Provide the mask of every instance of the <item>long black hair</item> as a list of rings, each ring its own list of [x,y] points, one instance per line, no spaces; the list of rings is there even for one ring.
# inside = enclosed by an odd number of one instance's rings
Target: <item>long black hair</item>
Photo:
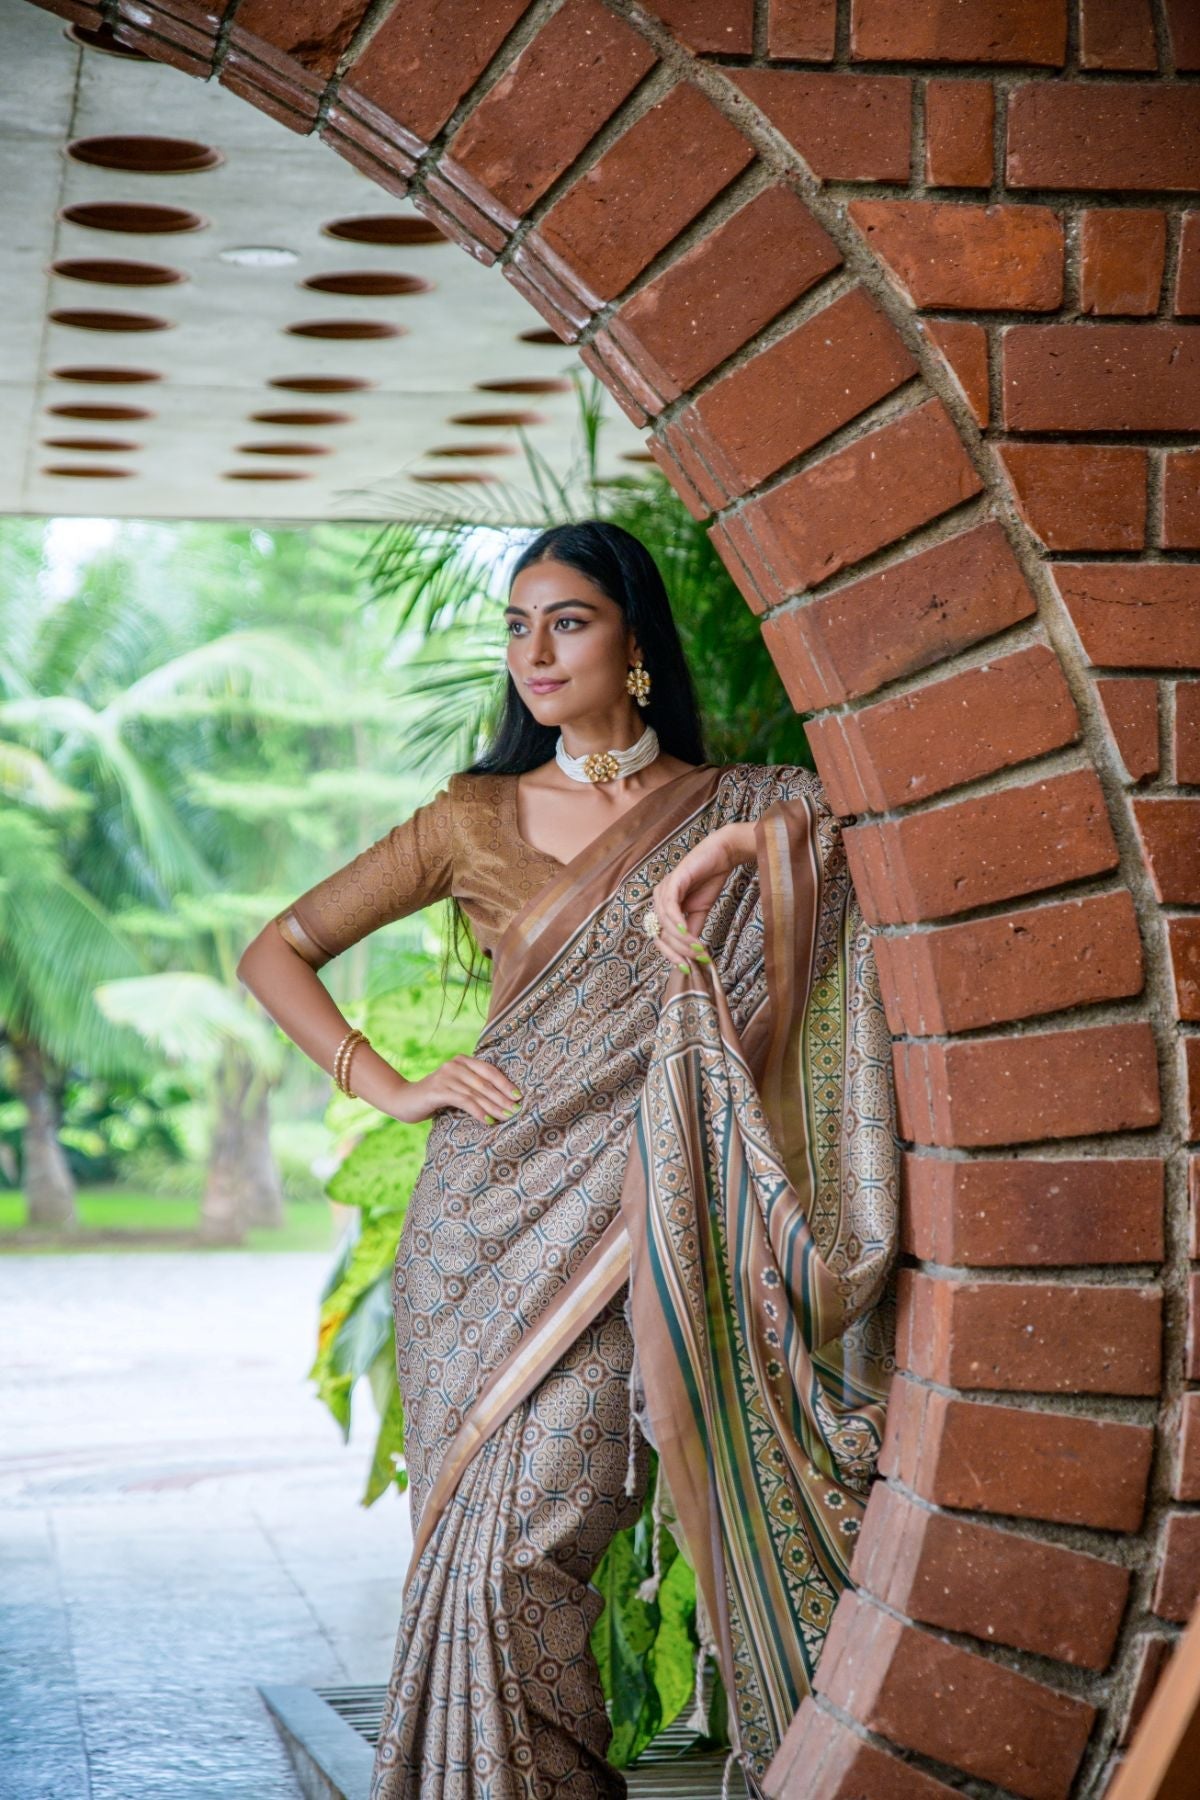
[[[509,592],[518,574],[536,562],[550,559],[578,571],[620,607],[626,623],[634,631],[652,686],[642,717],[657,732],[661,751],[693,765],[707,761],[699,706],[661,571],[644,544],[625,528],[603,519],[587,519],[544,528],[518,555],[509,573]],[[553,758],[559,728],[538,722],[506,667],[498,719],[487,747],[466,772],[521,774]],[[469,981],[479,979],[487,967],[457,899],[451,897],[452,923],[442,967],[443,985],[448,977],[451,944]]]

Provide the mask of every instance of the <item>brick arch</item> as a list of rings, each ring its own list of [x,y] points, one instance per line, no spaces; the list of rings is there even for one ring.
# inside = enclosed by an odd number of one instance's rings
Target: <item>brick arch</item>
[[[1099,1796],[1200,1582],[1200,1185],[1200,702],[1200,449],[1200,216],[1186,209],[1200,182],[1200,27],[1187,0],[963,0],[951,12],[924,0],[537,0],[110,1],[34,0],[187,70],[325,142],[509,279],[611,389],[721,553],[761,626],[846,829],[856,888],[872,926],[891,1027],[907,1163],[897,1362],[880,1480],[819,1672],[772,1769],[773,1794],[925,1800],[953,1792]]]

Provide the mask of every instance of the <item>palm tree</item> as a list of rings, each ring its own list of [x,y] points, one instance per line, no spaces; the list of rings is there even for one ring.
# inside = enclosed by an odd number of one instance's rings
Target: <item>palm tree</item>
[[[146,597],[144,560],[117,554],[95,558],[75,591],[61,601],[46,592],[25,522],[0,534],[0,641],[7,646],[0,677],[0,1041],[7,1045],[27,1114],[22,1155],[31,1224],[70,1226],[75,1220],[73,1183],[57,1137],[61,1088],[70,1068],[119,1079],[142,1079],[166,1057],[208,1076],[214,1107],[200,1234],[216,1242],[239,1242],[249,1224],[282,1222],[282,1190],[268,1144],[268,1092],[280,1072],[279,1041],[235,980],[239,947],[273,901],[281,847],[295,839],[295,821],[320,808],[305,757],[295,773],[281,768],[272,784],[235,777],[253,737],[268,721],[274,734],[346,728],[343,680],[327,646],[308,647],[291,628],[225,628],[215,608],[200,618],[172,592],[172,609]],[[384,698],[364,687],[362,714],[384,710]],[[254,893],[239,892],[255,872]]]

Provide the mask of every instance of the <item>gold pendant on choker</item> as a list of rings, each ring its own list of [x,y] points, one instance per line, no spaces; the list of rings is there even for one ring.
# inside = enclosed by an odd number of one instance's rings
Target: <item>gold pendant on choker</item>
[[[587,778],[594,783],[611,780],[619,774],[619,765],[615,756],[609,751],[591,753],[584,757],[582,765]]]

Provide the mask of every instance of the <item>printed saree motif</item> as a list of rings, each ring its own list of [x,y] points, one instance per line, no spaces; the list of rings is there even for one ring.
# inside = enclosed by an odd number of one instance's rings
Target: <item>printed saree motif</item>
[[[730,1739],[754,1790],[806,1692],[847,1570],[882,1435],[891,1356],[899,1162],[888,1035],[866,928],[854,900],[837,821],[811,771],[791,766],[701,765],[646,796],[527,901],[497,946],[491,1007],[475,1053],[495,1062],[527,1097],[517,1115],[490,1127],[455,1109],[436,1114],[399,1243],[392,1290],[415,1539],[370,1800],[481,1796],[488,1800],[590,1800],[626,1794],[624,1777],[604,1761],[610,1732],[588,1636],[602,1604],[589,1579],[613,1535],[641,1514],[652,1442],[730,1702]],[[753,819],[757,860],[731,871],[701,930],[713,961],[687,975],[668,965],[639,922],[656,884],[709,831]]]

